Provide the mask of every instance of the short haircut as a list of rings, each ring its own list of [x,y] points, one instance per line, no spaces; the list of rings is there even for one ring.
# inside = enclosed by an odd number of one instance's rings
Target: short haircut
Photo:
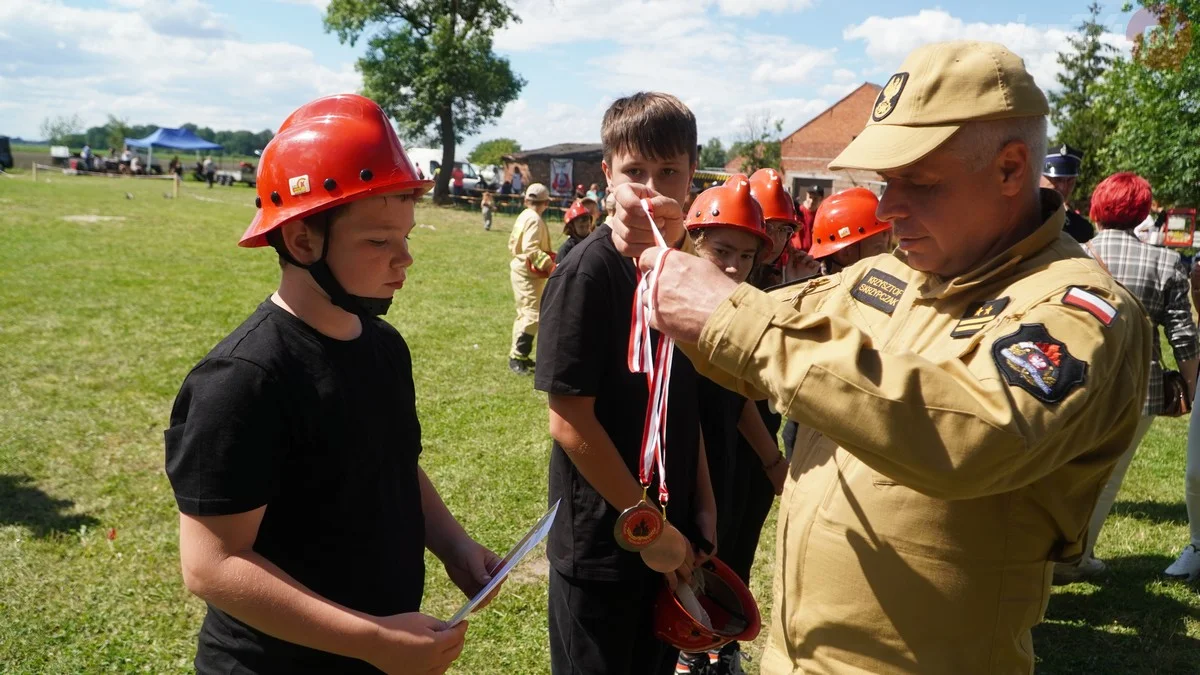
[[[1029,116],[991,120],[965,122],[945,145],[961,158],[971,171],[978,171],[993,160],[1004,146],[1013,141],[1022,141],[1028,148],[1031,170],[1030,181],[1035,187],[1040,185],[1043,164],[1047,149],[1047,118],[1043,116]]]
[[[1092,194],[1089,214],[1092,221],[1105,228],[1125,230],[1132,229],[1146,219],[1151,209],[1152,193],[1150,184],[1143,178],[1133,172],[1122,172],[1111,175],[1097,185]]]
[[[617,100],[606,111],[602,122],[601,135],[604,160],[609,163],[616,153],[636,154],[655,160],[664,160],[686,153],[692,165],[698,162],[696,117],[677,97],[659,92],[640,92]]]

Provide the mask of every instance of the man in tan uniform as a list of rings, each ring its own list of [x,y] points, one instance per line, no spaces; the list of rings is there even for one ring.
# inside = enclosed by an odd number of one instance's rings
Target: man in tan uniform
[[[877,215],[892,224],[900,245],[896,252],[863,260],[837,274],[764,293],[744,284],[735,286],[686,254],[667,255],[661,268],[654,325],[680,340],[699,372],[747,395],[765,397],[801,426],[780,511],[771,634],[761,668],[768,675],[794,673],[963,675],[1033,672],[1032,627],[1041,620],[1049,595],[1052,563],[1079,558],[1091,510],[1114,464],[1135,433],[1147,384],[1150,330],[1139,304],[1062,232],[1065,215],[1060,195],[1037,187],[1045,144],[1047,101],[1018,57],[996,43],[956,42],[928,45],[913,52],[881,92],[866,128],[830,167],[875,170],[888,181]],[[620,189],[613,229],[617,247],[649,269],[657,256],[637,198],[651,197],[668,241],[679,241],[678,207],[641,186]]]
[[[532,183],[525,192],[525,209],[516,219],[508,244],[513,259],[510,263],[510,278],[516,305],[516,319],[513,326],[509,365],[512,371],[519,374],[528,374],[535,365],[530,357],[538,327],[540,299],[547,279],[555,264],[549,230],[542,217],[549,204],[549,191],[542,183]]]

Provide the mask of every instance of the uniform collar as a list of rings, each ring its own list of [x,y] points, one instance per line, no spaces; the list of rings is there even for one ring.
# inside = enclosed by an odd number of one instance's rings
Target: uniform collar
[[[1062,197],[1056,191],[1043,188],[1040,192],[1043,223],[1029,235],[1005,251],[964,274],[951,278],[928,274],[919,289],[921,299],[944,298],[986,283],[1009,272],[1021,262],[1034,256],[1058,240],[1062,233],[1066,218],[1066,214]]]

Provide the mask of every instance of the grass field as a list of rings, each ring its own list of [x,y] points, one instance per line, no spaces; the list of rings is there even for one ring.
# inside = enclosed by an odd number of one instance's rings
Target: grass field
[[[188,369],[271,292],[278,273],[272,253],[237,249],[236,240],[253,213],[250,189],[208,190],[185,182],[180,200],[167,200],[159,182],[72,178],[42,173],[39,181],[0,178],[0,425],[0,673],[188,672],[204,606],[182,587],[178,568],[177,515],[163,467],[162,433],[174,395]],[[544,508],[548,445],[544,396],[505,369],[512,309],[507,273],[506,238],[511,218],[498,218],[492,232],[481,231],[476,214],[420,206],[412,242],[416,263],[388,318],[402,331],[412,348],[425,445],[423,464],[469,532],[494,549],[504,550]],[[1045,624],[1035,633],[1040,673],[1200,673],[1200,600],[1196,588],[1157,580],[1186,539],[1186,516],[1181,501],[1185,420],[1159,420],[1143,444],[1098,550],[1113,570],[1103,585],[1077,584],[1055,592]],[[466,648],[453,673],[545,673],[547,668],[544,565],[525,568],[495,603],[473,620]],[[424,612],[445,618],[462,602],[438,564],[430,558]],[[774,546],[773,515],[764,534],[753,589],[768,610],[770,563]]]

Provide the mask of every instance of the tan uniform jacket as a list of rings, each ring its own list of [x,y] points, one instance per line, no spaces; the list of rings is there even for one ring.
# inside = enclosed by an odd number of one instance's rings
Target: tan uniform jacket
[[[544,272],[548,272],[553,262],[549,254],[552,249],[552,244],[548,228],[544,220],[533,209],[525,209],[516,220],[508,243],[510,252],[515,257],[511,265],[513,270],[531,277],[526,266],[526,261],[535,268]]]
[[[1047,222],[1012,249],[961,277],[945,279],[911,270],[898,253],[865,260],[841,273],[766,294],[744,284],[707,321],[699,344],[685,348],[701,373],[749,396],[766,397],[801,425],[780,510],[771,633],[761,669],[764,674],[795,673],[965,675],[1033,672],[1031,629],[1042,617],[1049,594],[1052,563],[1080,556],[1090,512],[1114,464],[1135,433],[1147,384],[1151,329],[1139,304],[1063,233],[1062,202],[1043,191]],[[1073,286],[1101,300],[1099,313],[1064,303]],[[1103,307],[1116,310],[1110,322]]]

